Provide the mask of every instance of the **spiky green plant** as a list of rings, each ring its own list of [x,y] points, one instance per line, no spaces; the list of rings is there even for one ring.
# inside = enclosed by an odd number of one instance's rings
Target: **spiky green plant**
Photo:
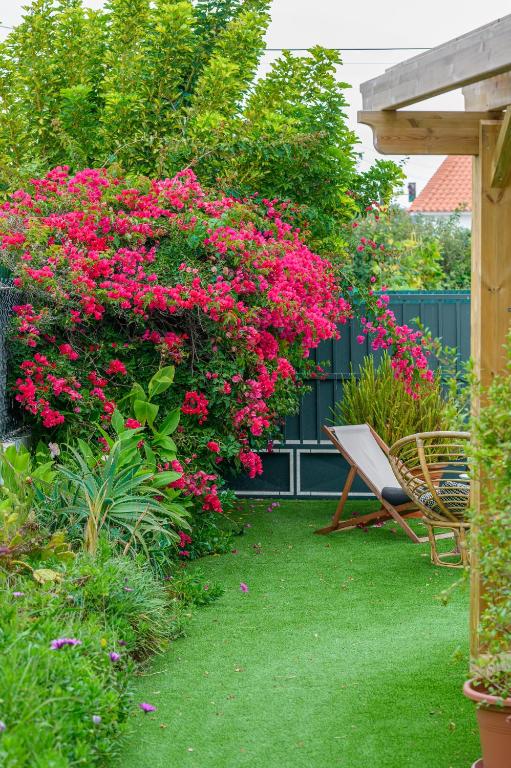
[[[91,468],[89,458],[82,449],[68,448],[76,467],[61,466],[58,471],[68,485],[71,494],[65,511],[68,516],[84,522],[84,550],[92,554],[96,553],[100,534],[103,529],[110,532],[122,544],[125,553],[131,548],[141,548],[149,558],[149,544],[161,537],[168,541],[178,541],[177,529],[190,529],[186,519],[186,510],[180,504],[165,500],[164,487],[180,476],[174,472],[154,472],[145,468],[141,460],[133,460],[127,467],[123,460],[123,445],[118,440],[108,453]]]
[[[373,356],[367,356],[360,367],[359,378],[355,376],[352,367],[350,378],[343,384],[342,399],[333,408],[332,422],[338,424],[370,424],[389,446],[402,437],[420,432],[441,430],[449,428],[445,399],[442,397],[441,384],[438,377],[431,383],[425,383],[419,398],[414,400],[406,391],[402,381],[396,379],[389,355],[385,354],[380,363],[376,365]]]

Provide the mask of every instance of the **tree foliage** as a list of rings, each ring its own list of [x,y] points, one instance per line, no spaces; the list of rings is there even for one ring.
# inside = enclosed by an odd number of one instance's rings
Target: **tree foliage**
[[[34,0],[20,24],[0,46],[0,183],[6,188],[63,163],[74,169],[117,165],[125,172],[164,177],[191,166],[203,184],[243,195],[259,193],[262,197],[288,199],[295,203],[316,249],[335,251],[342,242],[340,225],[372,200],[386,200],[402,175],[396,164],[380,161],[367,173],[357,174],[356,136],[346,125],[346,84],[335,79],[340,57],[333,51],[315,47],[304,57],[284,52],[260,78],[269,0],[108,0],[103,10],[89,10],[81,0]]]
[[[459,213],[444,219],[415,215],[411,216],[405,209],[395,206],[385,209],[375,208],[369,215],[352,225],[351,250],[353,254],[353,269],[355,281],[366,281],[374,274],[378,280],[392,290],[412,289],[421,290],[470,289],[470,259],[471,239],[470,230],[461,226]]]

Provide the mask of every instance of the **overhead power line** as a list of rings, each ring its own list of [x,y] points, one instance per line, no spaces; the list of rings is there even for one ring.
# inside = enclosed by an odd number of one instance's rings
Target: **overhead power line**
[[[341,47],[319,46],[331,50],[342,52],[350,51],[355,52],[359,51],[363,52],[394,51],[417,51],[430,50],[432,47],[359,47]],[[265,48],[265,51],[270,52],[279,52],[284,50],[294,52],[308,52],[312,46],[308,48],[306,47],[301,48],[293,47],[269,47]],[[13,30],[15,27],[6,25],[0,24],[0,29]]]
[[[431,47],[366,47],[362,48],[346,47],[340,47],[320,46],[328,50],[341,51],[339,52],[350,51],[416,51],[431,50]],[[286,50],[296,52],[305,52],[310,50],[310,48],[294,48],[278,47],[274,48],[268,47],[265,51],[282,51]]]

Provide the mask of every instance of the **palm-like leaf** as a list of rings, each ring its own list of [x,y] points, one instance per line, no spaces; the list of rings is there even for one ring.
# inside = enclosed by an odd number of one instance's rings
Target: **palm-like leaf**
[[[122,531],[120,538],[126,550],[135,545],[148,553],[148,545],[160,537],[173,541],[178,539],[176,528],[189,528],[186,518],[186,510],[175,503],[163,503],[161,490],[153,484],[156,475],[145,469],[141,460],[136,460],[126,467],[122,444],[119,440],[112,447],[109,454],[93,462],[90,451],[82,446],[78,449],[69,448],[75,463],[75,468],[60,466],[59,471],[72,493],[67,504],[66,512],[84,522],[84,544],[87,551],[95,553],[98,539],[101,529]]]

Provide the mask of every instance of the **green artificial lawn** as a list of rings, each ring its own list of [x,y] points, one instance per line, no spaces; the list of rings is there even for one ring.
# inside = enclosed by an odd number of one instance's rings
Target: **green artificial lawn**
[[[168,654],[156,660],[137,682],[136,699],[157,705],[155,714],[138,713],[121,762],[123,768],[395,768],[468,768],[480,754],[473,705],[462,696],[461,687],[467,672],[467,589],[455,589],[447,606],[436,598],[459,578],[459,572],[430,565],[428,545],[413,545],[393,523],[364,531],[359,529],[314,537],[313,529],[327,524],[336,502],[287,501],[268,512],[269,502],[246,503],[241,513],[246,524],[244,535],[235,541],[236,552],[203,560],[197,565],[210,580],[223,582],[225,593],[214,605],[195,611],[185,639],[175,642]],[[351,502],[351,510],[368,511],[375,507],[372,502]],[[248,584],[249,593],[240,591],[240,582]]]

